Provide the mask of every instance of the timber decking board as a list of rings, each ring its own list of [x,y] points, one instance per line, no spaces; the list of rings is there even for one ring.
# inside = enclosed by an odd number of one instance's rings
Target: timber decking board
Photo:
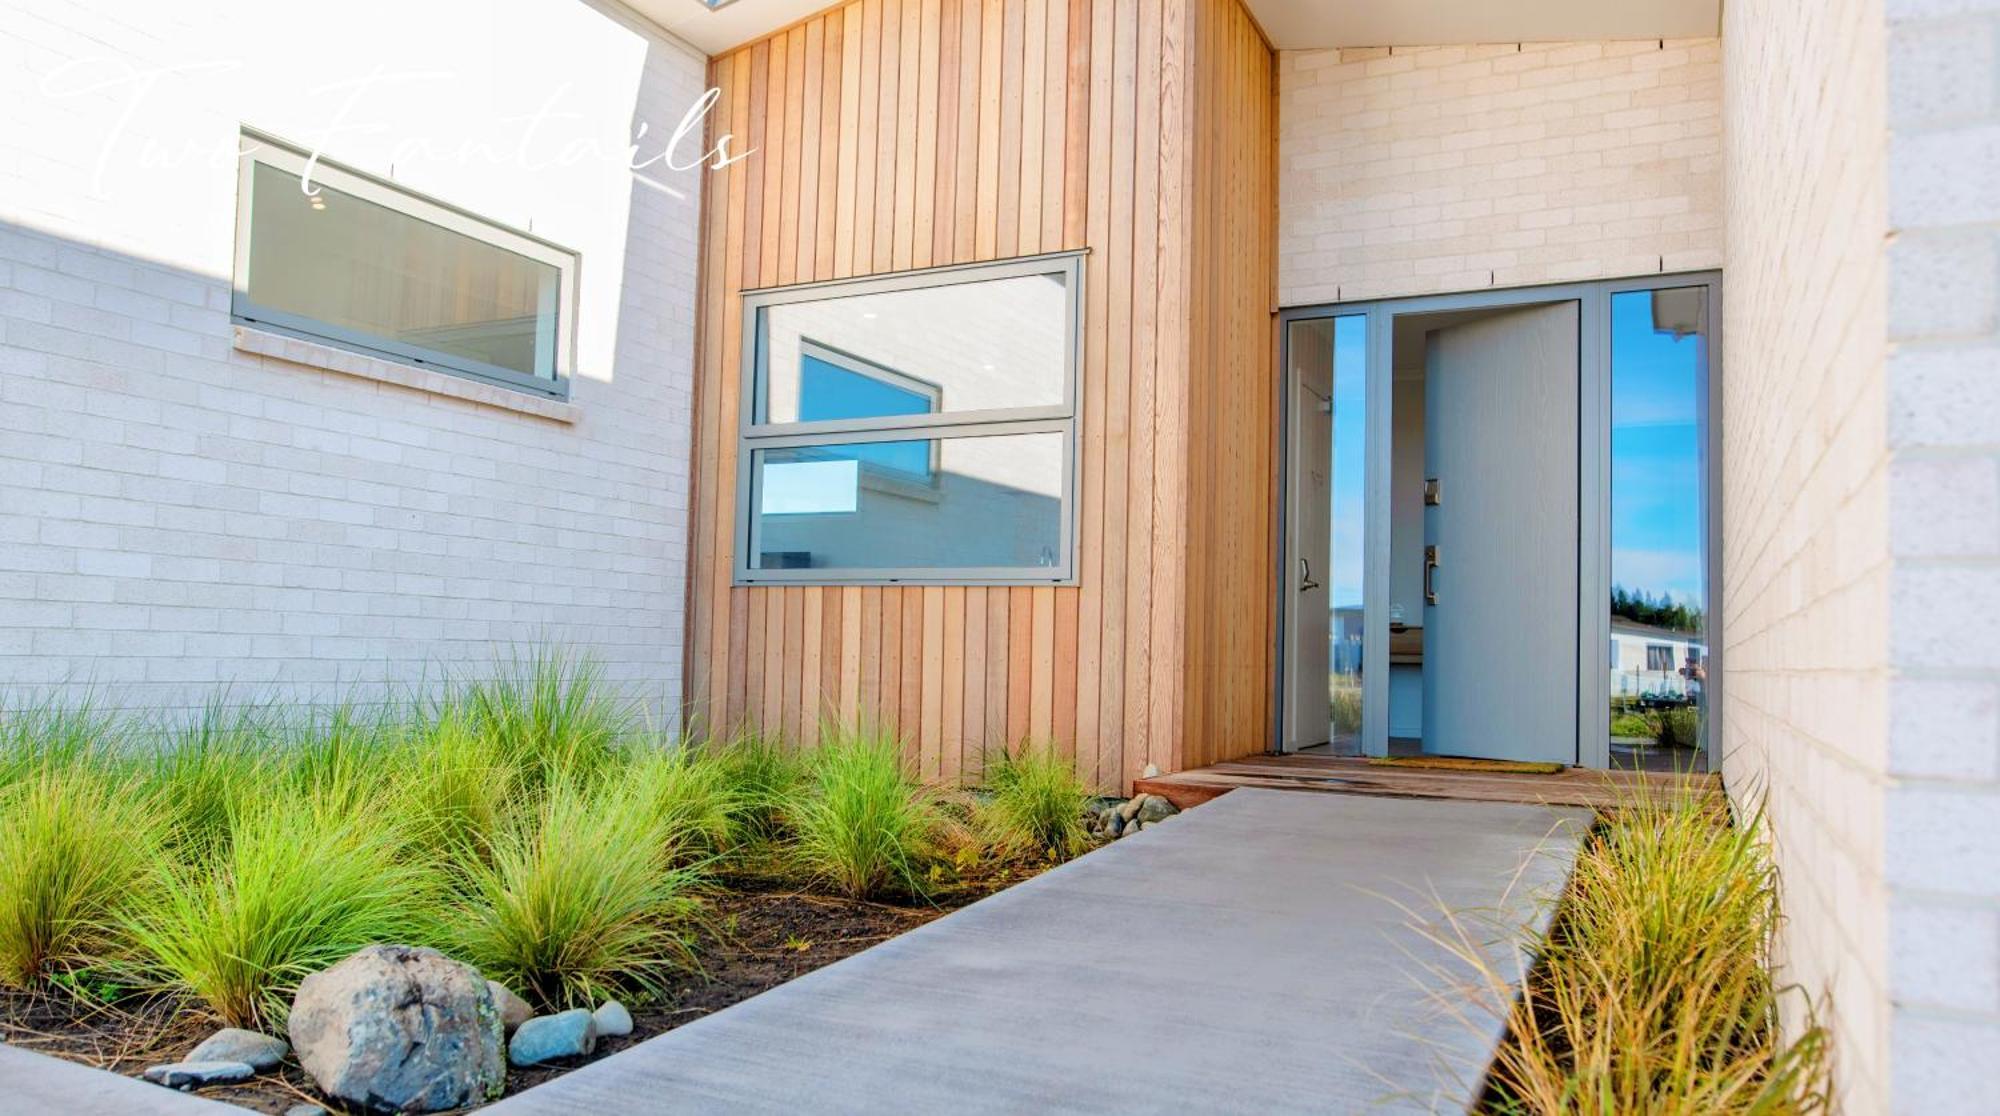
[[[1297,755],[1253,755],[1177,773],[1135,780],[1134,793],[1157,793],[1183,807],[1207,801],[1240,786],[1313,792],[1602,808],[1618,804],[1623,789],[1643,783],[1655,796],[1683,793],[1720,794],[1719,776],[1603,771],[1572,767],[1549,775],[1401,768],[1376,765],[1359,758]]]
[[[1101,788],[1119,791],[1150,762],[1171,770],[1223,758],[1206,741],[1261,741],[1268,728],[1272,627],[1273,451],[1274,54],[1237,0],[850,0],[711,60],[711,143],[729,131],[743,159],[706,176],[691,489],[687,698],[691,721],[723,731],[742,726],[812,740],[824,715],[870,719],[904,735],[919,772],[941,779],[976,777],[984,750],[1028,736],[1049,740]],[[1078,452],[1077,584],[1066,586],[812,588],[734,585],[735,486],[744,289],[1086,248]]]

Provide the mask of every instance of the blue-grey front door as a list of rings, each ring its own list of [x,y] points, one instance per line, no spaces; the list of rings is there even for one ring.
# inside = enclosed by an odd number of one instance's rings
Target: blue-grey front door
[[[1436,480],[1436,504],[1426,507],[1423,704],[1424,752],[1432,754],[1571,763],[1577,760],[1579,312],[1573,300],[1503,310],[1431,332],[1425,354],[1425,477]]]

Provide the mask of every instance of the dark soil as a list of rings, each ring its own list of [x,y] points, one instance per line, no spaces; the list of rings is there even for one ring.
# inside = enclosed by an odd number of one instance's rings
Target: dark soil
[[[635,1024],[633,1035],[602,1040],[593,1057],[507,1071],[506,1094],[510,1095],[730,1005],[913,928],[1034,872],[1037,866],[1014,866],[953,888],[937,904],[894,905],[863,902],[804,892],[779,882],[754,878],[734,880],[709,900],[699,951],[703,972],[689,975],[663,1002],[630,1006]],[[201,1008],[176,996],[92,1006],[62,994],[34,996],[0,990],[0,1041],[135,1077],[150,1065],[179,1060],[220,1025]],[[201,1090],[201,1095],[265,1113],[281,1113],[294,1103],[326,1103],[293,1058],[278,1071],[242,1084]]]

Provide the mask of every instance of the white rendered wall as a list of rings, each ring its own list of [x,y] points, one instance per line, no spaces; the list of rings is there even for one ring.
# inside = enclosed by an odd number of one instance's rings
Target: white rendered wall
[[[75,5],[0,1],[0,691],[45,693],[65,683],[91,683],[100,698],[142,707],[185,707],[216,692],[366,699],[383,684],[435,680],[443,669],[479,670],[512,646],[551,641],[594,654],[626,690],[666,712],[680,688],[700,170],[630,169],[634,132],[641,161],[656,157],[705,83],[705,58],[620,8],[567,0],[358,0],[322,9],[240,0]],[[567,422],[492,405],[503,393],[461,399],[238,350],[228,316],[236,175],[231,149],[243,124],[260,128],[581,252],[576,372]],[[700,157],[699,128],[678,158]]]

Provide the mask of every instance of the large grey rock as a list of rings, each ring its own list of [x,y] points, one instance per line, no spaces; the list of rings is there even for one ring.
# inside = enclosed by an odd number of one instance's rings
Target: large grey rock
[[[202,1042],[189,1053],[185,1060],[189,1062],[240,1062],[250,1065],[256,1072],[265,1072],[277,1068],[291,1048],[283,1039],[239,1028],[224,1028]]]
[[[597,1035],[601,1037],[612,1036],[624,1036],[632,1033],[634,1025],[633,1020],[628,1010],[616,1000],[608,1000],[592,1013]]]
[[[535,1015],[532,1006],[498,982],[488,980],[487,984],[502,1021],[504,1034],[511,1036],[518,1027]]]
[[[143,1073],[144,1080],[176,1089],[189,1089],[247,1081],[256,1074],[250,1065],[239,1061],[185,1061],[148,1067]]]
[[[1147,795],[1137,812],[1137,819],[1150,825],[1179,812],[1166,798],[1156,795]]]
[[[583,1056],[594,1052],[597,1036],[596,1022],[590,1009],[578,1008],[550,1015],[540,1016],[525,1022],[516,1032],[508,1046],[508,1058],[515,1066],[527,1066],[562,1058]]]
[[[333,967],[307,977],[299,986],[288,1025],[300,1063],[325,1093],[347,1105],[380,1112],[428,1112],[462,1107],[496,1097],[504,1084],[501,1020],[486,982],[475,970],[428,948],[378,944],[364,948]]]

